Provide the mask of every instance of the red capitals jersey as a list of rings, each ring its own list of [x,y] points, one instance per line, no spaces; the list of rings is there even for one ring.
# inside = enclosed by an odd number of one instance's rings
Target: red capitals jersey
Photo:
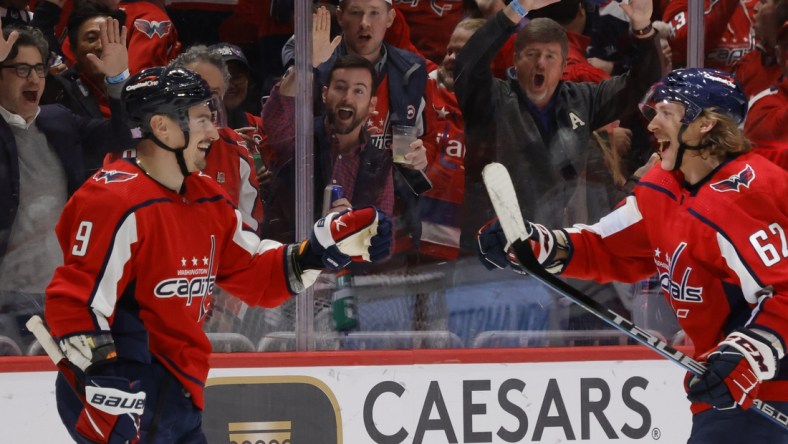
[[[455,94],[439,84],[434,70],[428,79],[427,92],[430,98],[431,106],[426,111],[427,133],[423,139],[427,152],[428,167],[425,172],[432,183],[433,187],[421,196],[420,206],[422,233],[420,251],[429,256],[447,260],[456,259],[459,251],[460,229],[460,210],[463,199],[465,171],[464,166],[465,147],[464,140],[464,123]]]
[[[258,234],[260,229],[263,217],[263,211],[254,161],[245,140],[233,130],[228,128],[219,128],[220,138],[214,141],[206,158],[206,166],[203,173],[212,178],[224,189],[233,205],[241,211],[243,222]],[[103,164],[104,168],[109,168],[112,163],[122,158],[136,158],[136,148],[121,152],[109,153],[105,156]]]
[[[745,54],[755,49],[755,39],[752,24],[756,6],[760,0],[725,1],[713,0],[706,0],[704,13],[705,57],[704,67],[730,71],[735,62]],[[670,42],[674,67],[686,66],[688,26],[688,0],[674,0],[669,3],[664,12],[663,21],[669,24],[675,33]]]
[[[408,24],[410,29],[411,40],[420,53],[428,59],[437,64],[443,60],[449,40],[456,26],[464,17],[463,0],[394,0],[395,8],[401,12]]]
[[[58,338],[87,332],[112,331],[119,358],[143,362],[155,357],[189,390],[196,407],[204,407],[203,386],[208,374],[211,346],[202,329],[214,283],[251,305],[278,306],[291,296],[285,268],[285,247],[277,242],[261,240],[242,226],[239,213],[228,203],[226,195],[214,181],[198,172],[187,176],[181,194],[167,189],[151,178],[131,160],[123,159],[101,170],[84,184],[67,203],[55,229],[65,258],[46,290],[45,315],[53,335]]]
[[[695,356],[712,349],[733,329],[746,326],[770,331],[782,338],[788,338],[788,202],[784,197],[788,192],[788,174],[757,154],[747,153],[723,164],[706,179],[688,189],[684,187],[681,173],[654,168],[642,178],[624,204],[593,226],[578,225],[568,230],[574,252],[562,276],[603,281],[633,282],[652,275],[656,266],[664,294],[677,316],[679,323],[695,346]],[[788,400],[788,372],[783,371],[775,379],[762,384],[759,397],[764,400]],[[704,409],[704,405],[693,405],[694,412]]]
[[[262,223],[263,215],[262,202],[259,193],[259,187],[254,160],[246,141],[234,130],[229,128],[219,128],[219,138],[213,142],[206,157],[206,166],[202,172],[214,179],[228,194],[231,202],[239,209],[242,215],[243,222],[253,229],[258,235]]]
[[[788,77],[785,77],[780,84],[763,91],[755,96],[750,100],[749,107],[744,126],[745,135],[753,142],[753,151],[767,157],[775,163],[788,170]]]
[[[166,65],[180,53],[180,45],[175,27],[164,9],[148,1],[124,1],[118,7],[126,13],[127,42],[129,61],[129,70],[132,75],[146,68]]]
[[[750,98],[776,84],[781,76],[782,72],[778,64],[774,62],[769,62],[765,65],[763,60],[765,55],[760,49],[749,52],[741,57],[734,67],[732,71],[743,87],[746,97]]]

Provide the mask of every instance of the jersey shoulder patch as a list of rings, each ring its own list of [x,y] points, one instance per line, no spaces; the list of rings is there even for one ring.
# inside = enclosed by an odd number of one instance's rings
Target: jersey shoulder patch
[[[105,184],[114,183],[126,182],[135,178],[139,175],[138,174],[115,170],[109,170],[101,169],[93,176],[93,180],[97,182],[103,181]]]

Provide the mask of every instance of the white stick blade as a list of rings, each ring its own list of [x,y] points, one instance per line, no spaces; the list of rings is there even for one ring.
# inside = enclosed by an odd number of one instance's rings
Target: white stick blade
[[[44,324],[42,319],[37,315],[33,315],[26,323],[27,328],[37,339],[44,350],[51,359],[56,364],[65,358],[59,347],[55,342]]]
[[[482,172],[483,180],[492,203],[507,240],[510,244],[518,240],[526,240],[528,236],[526,228],[514,188],[509,174],[507,170],[502,164],[493,162],[485,166]]]

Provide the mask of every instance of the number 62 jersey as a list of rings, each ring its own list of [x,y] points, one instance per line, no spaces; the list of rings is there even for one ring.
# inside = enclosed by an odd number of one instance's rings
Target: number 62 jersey
[[[736,327],[754,327],[771,332],[785,344],[788,333],[788,179],[788,173],[757,154],[748,153],[726,161],[700,182],[691,186],[684,182],[681,172],[668,172],[657,166],[645,175],[622,205],[592,226],[579,225],[566,229],[571,243],[570,259],[562,275],[605,282],[612,281],[633,282],[658,273],[663,293],[677,315],[678,321],[694,345],[696,356],[713,348]],[[759,396],[765,400],[788,400],[788,366],[783,358],[782,370],[775,380],[764,382]]]

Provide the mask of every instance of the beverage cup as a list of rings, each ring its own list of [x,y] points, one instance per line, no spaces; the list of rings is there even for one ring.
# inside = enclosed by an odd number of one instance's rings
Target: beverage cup
[[[417,128],[412,126],[400,125],[394,125],[392,128],[392,148],[393,162],[398,163],[405,164],[409,163],[404,156],[411,151],[410,144],[417,139]]]

